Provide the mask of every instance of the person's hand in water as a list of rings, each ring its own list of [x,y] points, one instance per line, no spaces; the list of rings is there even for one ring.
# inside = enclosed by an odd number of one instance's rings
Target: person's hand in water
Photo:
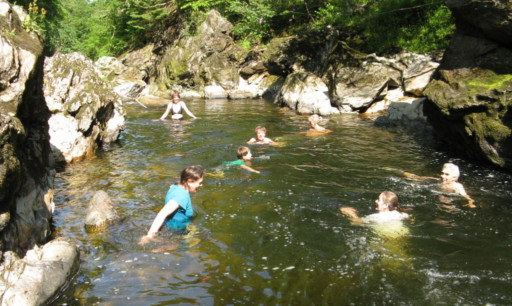
[[[358,214],[356,209],[352,207],[341,207],[340,209],[341,213],[342,213],[347,216],[351,218],[352,219],[359,219]]]
[[[140,245],[144,245],[148,243],[149,241],[153,241],[155,237],[154,238],[154,234],[150,233],[152,234],[148,234],[141,237],[141,239],[140,239],[138,244]]]

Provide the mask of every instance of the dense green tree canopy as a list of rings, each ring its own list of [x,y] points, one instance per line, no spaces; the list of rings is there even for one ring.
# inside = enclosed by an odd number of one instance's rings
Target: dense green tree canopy
[[[140,47],[150,42],[156,42],[161,39],[167,28],[181,24],[186,34],[193,34],[197,26],[197,20],[211,9],[216,9],[234,24],[233,36],[246,48],[255,43],[263,43],[276,36],[305,33],[304,31],[328,29],[338,31],[350,44],[367,52],[387,53],[403,49],[419,52],[428,52],[445,48],[454,28],[451,13],[442,1],[428,0],[219,0],[38,0],[23,0],[16,2],[28,9],[30,4],[41,9],[34,14],[40,15],[43,7],[47,13],[43,18],[35,18],[46,33],[47,46],[50,51],[58,49],[62,52],[80,51],[94,59],[104,55],[117,55],[127,50]]]

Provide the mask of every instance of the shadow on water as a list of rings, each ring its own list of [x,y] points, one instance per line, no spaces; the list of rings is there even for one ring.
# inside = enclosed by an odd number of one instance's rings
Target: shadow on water
[[[57,177],[55,226],[58,235],[70,236],[79,241],[81,252],[81,269],[74,281],[54,304],[91,304],[96,303],[116,305],[167,304],[437,304],[512,304],[511,225],[511,176],[446,156],[408,135],[374,126],[373,122],[354,115],[333,116],[326,125],[334,133],[307,139],[301,132],[307,131],[307,118],[261,100],[227,101],[187,101],[190,110],[200,119],[175,122],[151,121],[164,111],[160,108],[141,109],[138,105],[127,105],[127,126],[119,144],[100,152],[92,159],[67,166]],[[174,233],[164,229],[160,235],[160,242],[141,247],[137,244],[162,206],[165,193],[183,168],[191,164],[202,164],[212,175],[206,176],[203,188],[191,196],[196,213],[190,233]],[[374,202],[381,190],[392,190],[398,194],[401,206],[412,210],[401,235],[391,237],[375,227],[353,225],[339,213],[339,206],[353,206],[364,216],[375,212]],[[455,198],[448,204],[441,202],[436,181],[414,181],[401,176],[400,170],[427,176],[438,176],[442,165],[449,160],[459,165],[462,173],[460,180],[478,205],[477,209],[465,208],[463,199]],[[86,234],[84,227],[86,206],[96,190],[105,190],[116,204],[123,221],[100,234]],[[236,159],[236,149],[253,136],[256,125],[267,126],[267,136],[283,144],[279,146],[251,146],[255,158],[250,165],[262,174],[249,173],[237,168],[224,168],[222,162]]]

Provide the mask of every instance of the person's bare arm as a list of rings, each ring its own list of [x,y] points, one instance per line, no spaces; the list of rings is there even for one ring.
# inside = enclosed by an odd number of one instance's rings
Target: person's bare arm
[[[168,116],[168,115],[172,106],[172,103],[168,103],[166,110],[163,115],[158,119],[163,120]]]
[[[475,206],[474,201],[466,192],[465,189],[461,183],[458,183],[456,189],[457,193],[459,194],[468,200],[468,202],[465,206],[469,207],[470,208],[476,208],[476,204]]]
[[[184,102],[180,102],[182,106],[182,107],[189,116],[195,119],[198,118],[190,111],[189,110]]]
[[[406,177],[410,179],[421,180],[432,179],[436,179],[438,178],[426,176],[421,176],[408,172],[401,170],[399,171]]]
[[[241,168],[254,173],[258,173],[259,175],[260,171],[258,171],[246,165],[242,165],[240,166]]]
[[[148,241],[152,239],[156,233],[157,233],[167,217],[177,210],[179,206],[177,202],[173,200],[170,200],[159,212],[155,218],[147,234],[141,238],[139,244],[144,244]]]
[[[356,209],[352,207],[341,207],[340,210],[342,214],[346,215],[350,219],[352,223],[357,224],[358,224],[362,223],[362,219],[359,217]]]

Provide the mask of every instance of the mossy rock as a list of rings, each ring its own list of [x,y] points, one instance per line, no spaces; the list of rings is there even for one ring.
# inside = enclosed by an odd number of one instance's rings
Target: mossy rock
[[[442,79],[432,80],[424,92],[429,100],[425,109],[425,113],[440,138],[464,154],[474,159],[484,160],[500,167],[512,170],[512,111],[510,107],[512,103],[512,74],[498,74],[492,71],[478,68],[467,69],[467,68],[439,72]]]

